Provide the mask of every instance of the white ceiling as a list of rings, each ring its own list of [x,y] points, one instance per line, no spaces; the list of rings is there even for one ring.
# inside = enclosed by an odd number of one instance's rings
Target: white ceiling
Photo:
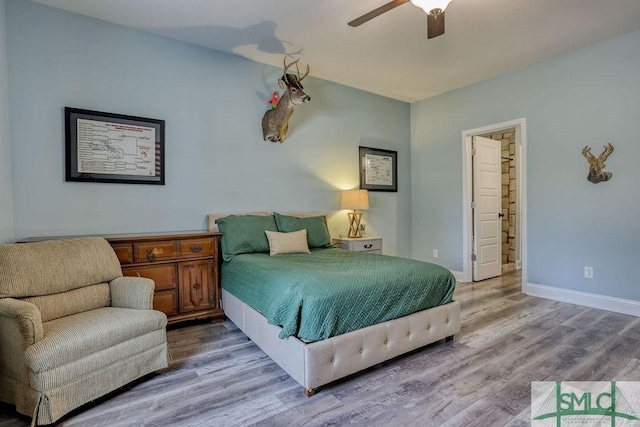
[[[261,63],[281,66],[285,54],[300,55],[302,64],[309,62],[313,76],[407,102],[416,101],[585,47],[630,31],[640,28],[640,0],[453,0],[446,11],[446,33],[429,41],[426,37],[426,14],[409,2],[356,28],[348,27],[346,23],[390,0],[34,0],[40,3],[249,58]]]

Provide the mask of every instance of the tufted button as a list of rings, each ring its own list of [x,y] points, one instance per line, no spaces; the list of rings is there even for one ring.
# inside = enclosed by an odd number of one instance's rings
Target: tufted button
[[[447,325],[449,323],[449,319],[447,318],[445,322]]]
[[[359,353],[363,353],[363,349],[361,348],[359,351]]]
[[[407,332],[406,335],[406,337],[410,337],[410,332]]]
[[[388,340],[385,339],[384,343],[385,345],[388,344]]]
[[[426,329],[429,330],[430,330],[431,325],[427,325]]]
[[[332,357],[331,359],[331,363],[335,362],[335,358]]]

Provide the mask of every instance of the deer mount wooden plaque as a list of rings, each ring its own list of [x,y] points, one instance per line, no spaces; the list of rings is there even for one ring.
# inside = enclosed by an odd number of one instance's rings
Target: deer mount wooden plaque
[[[597,158],[590,153],[591,148],[587,146],[583,147],[582,153],[589,163],[589,172],[587,178],[587,180],[595,184],[604,181],[609,181],[612,177],[612,173],[603,171],[606,166],[604,163],[608,157],[614,150],[613,146],[609,143],[604,146],[604,150]]]

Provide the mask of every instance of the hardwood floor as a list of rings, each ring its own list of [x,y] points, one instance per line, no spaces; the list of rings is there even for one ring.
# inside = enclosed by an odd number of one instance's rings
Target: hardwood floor
[[[120,390],[65,417],[60,426],[221,426],[250,425],[272,426],[323,425],[411,426],[526,426],[530,424],[530,381],[577,380],[640,380],[640,318],[522,295],[519,271],[474,284],[459,283],[454,297],[462,304],[462,329],[452,342],[440,342],[384,363],[326,387],[310,398],[304,396],[302,388],[263,353],[230,322],[193,324],[170,330],[168,336],[174,361],[166,371],[137,382],[125,390]],[[0,403],[0,427],[28,425],[29,419],[18,415],[12,407]]]

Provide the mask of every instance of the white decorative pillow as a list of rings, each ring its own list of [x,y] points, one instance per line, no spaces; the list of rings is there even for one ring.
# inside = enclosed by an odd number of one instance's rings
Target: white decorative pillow
[[[310,253],[307,241],[307,230],[305,229],[293,232],[277,232],[265,230],[266,235],[269,242],[270,252],[271,256],[284,254],[303,253]]]

